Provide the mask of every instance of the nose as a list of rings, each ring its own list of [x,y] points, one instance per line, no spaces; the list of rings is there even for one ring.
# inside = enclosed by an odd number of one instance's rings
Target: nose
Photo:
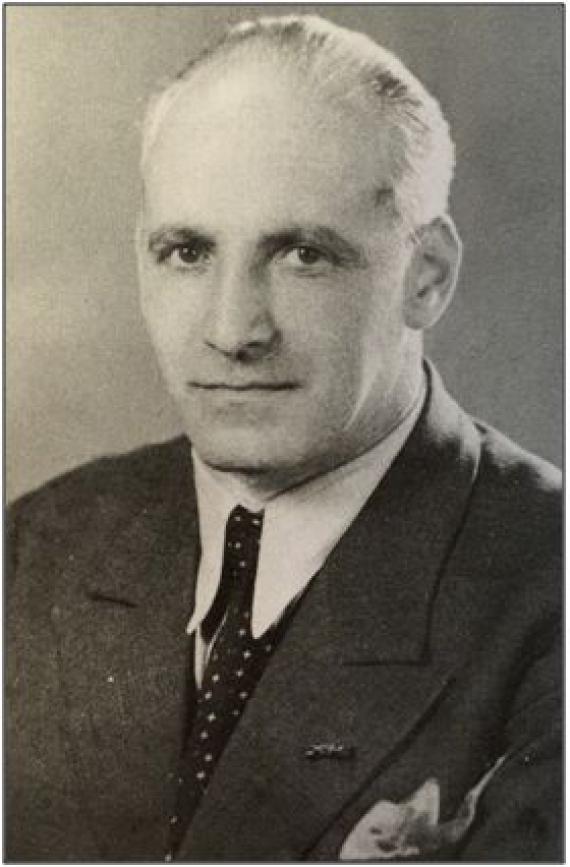
[[[256,361],[273,353],[280,342],[280,335],[272,313],[270,300],[267,286],[260,275],[253,273],[248,269],[240,270],[229,265],[220,269],[207,312],[204,333],[204,340],[208,346],[230,358],[240,361]]]

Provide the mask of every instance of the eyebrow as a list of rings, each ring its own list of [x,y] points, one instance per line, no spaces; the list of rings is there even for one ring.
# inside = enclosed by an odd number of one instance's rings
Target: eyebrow
[[[199,229],[176,224],[169,226],[162,226],[157,229],[150,232],[148,239],[148,250],[153,253],[159,253],[165,246],[190,244],[197,241],[214,246],[214,239],[205,232]]]

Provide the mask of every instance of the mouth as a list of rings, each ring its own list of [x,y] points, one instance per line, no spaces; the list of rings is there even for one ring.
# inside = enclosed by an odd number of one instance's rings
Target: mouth
[[[298,383],[292,382],[251,382],[235,384],[220,382],[201,382],[189,381],[188,386],[199,390],[225,393],[270,392],[276,392],[293,390],[298,388]]]

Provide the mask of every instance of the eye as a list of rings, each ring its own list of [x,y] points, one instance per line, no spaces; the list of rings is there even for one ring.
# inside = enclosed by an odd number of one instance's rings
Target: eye
[[[290,264],[294,266],[308,268],[328,261],[327,255],[317,248],[310,245],[298,245],[283,252],[283,259]]]
[[[178,245],[172,248],[168,257],[174,264],[193,265],[209,261],[211,251],[204,245],[196,243],[191,243]]]
[[[173,228],[151,232],[148,242],[148,252],[157,265],[179,271],[195,270],[209,266],[215,249],[214,241],[195,232]]]
[[[323,257],[322,253],[318,250],[309,246],[299,246],[296,251],[299,261],[304,265],[312,265],[320,261]]]
[[[149,246],[149,251],[159,266],[166,266],[178,271],[200,269],[210,265],[214,248],[213,242],[209,239],[197,237],[181,238],[182,239],[160,237],[156,240],[151,239]]]

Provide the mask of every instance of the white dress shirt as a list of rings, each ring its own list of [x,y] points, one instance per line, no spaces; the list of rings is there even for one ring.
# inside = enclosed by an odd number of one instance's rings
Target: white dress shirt
[[[266,502],[256,501],[241,485],[237,491],[235,481],[225,473],[210,469],[193,450],[201,546],[201,556],[196,585],[195,608],[187,628],[188,635],[196,632],[195,670],[197,683],[201,682],[210,647],[203,640],[199,627],[213,603],[221,577],[226,522],[230,512],[239,504],[254,512],[265,510],[257,571],[255,581],[251,626],[254,638],[261,636],[280,618],[288,604],[303,592],[378,485],[409,436],[421,411],[425,395],[425,382],[420,393],[400,423],[378,444],[354,460],[292,489],[284,491]]]

